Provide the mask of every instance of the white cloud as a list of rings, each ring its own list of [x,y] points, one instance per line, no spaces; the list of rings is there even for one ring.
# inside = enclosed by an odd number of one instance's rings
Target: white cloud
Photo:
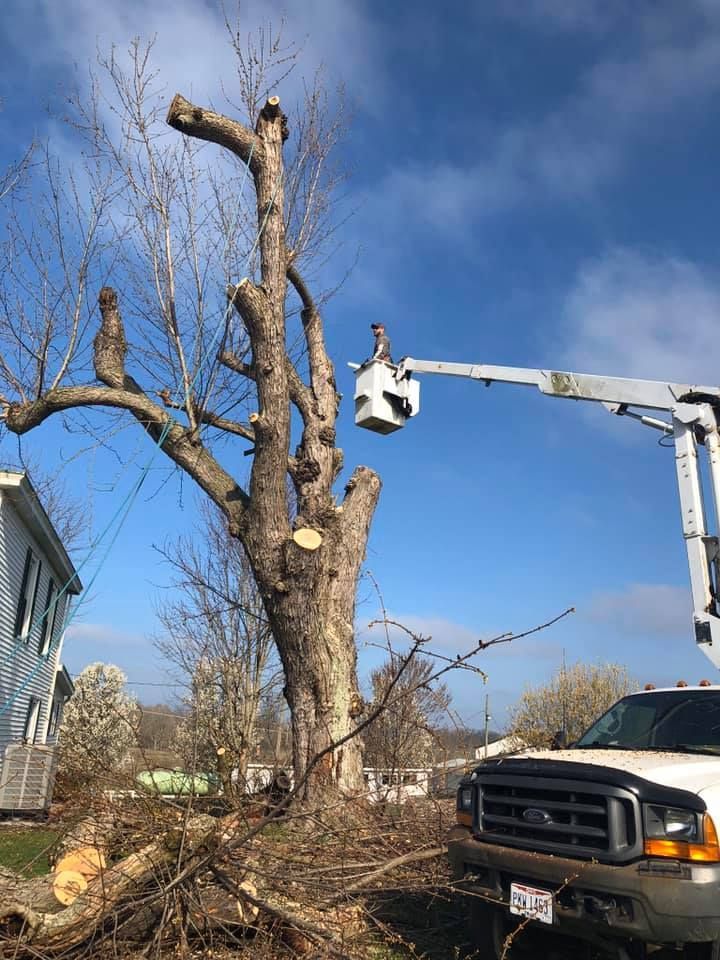
[[[580,371],[712,385],[718,382],[718,323],[720,316],[720,277],[679,258],[655,256],[619,248],[583,266],[565,303],[564,340],[570,344],[566,354],[568,367]]]
[[[689,104],[695,109],[704,102],[712,103],[720,87],[720,18],[695,18],[692,29],[680,30],[682,13],[670,10],[665,14],[666,29],[638,29],[629,53],[602,57],[581,73],[573,89],[547,113],[497,130],[495,138],[477,145],[476,160],[470,163],[417,163],[397,164],[384,177],[367,201],[367,222],[382,223],[397,234],[413,236],[416,224],[456,235],[480,220],[518,206],[581,200],[623,171],[637,144],[664,136],[667,123]],[[567,4],[536,0],[529,7],[559,11],[569,23],[594,22],[603,5],[596,3]],[[396,239],[386,235],[386,247],[392,248]]]
[[[617,0],[553,0],[516,0],[516,2],[497,5],[491,14],[527,26],[538,27],[553,31],[594,32],[603,31],[609,27],[617,14],[618,8]]]
[[[629,635],[672,637],[687,634],[691,623],[691,602],[689,590],[672,585],[635,583],[621,590],[600,592],[592,597],[587,608],[579,610],[580,615],[596,623],[603,624]]]
[[[122,5],[108,0],[67,0],[60,4],[47,0],[29,6],[20,0],[11,0],[12,16],[6,16],[7,32],[5,39],[27,58],[29,66],[75,64],[81,83],[85,77],[88,61],[94,61],[97,51],[107,54],[113,43],[121,55],[136,35],[146,41],[156,37],[153,60],[159,71],[158,86],[166,86],[171,94],[177,89],[203,103],[213,100],[222,108],[221,80],[230,94],[234,89],[234,63],[219,3],[207,3],[202,0],[160,0],[149,4],[141,0],[126,0]],[[380,27],[369,18],[364,3],[346,0],[248,0],[240,6],[240,32],[254,35],[263,26],[267,45],[269,23],[275,31],[284,23],[282,34],[285,46],[292,41],[304,50],[299,66],[283,84],[283,101],[288,102],[301,93],[303,80],[323,64],[335,79],[343,78],[367,107],[374,108],[381,94],[384,73],[382,65],[383,37]],[[28,36],[42,36],[42,43],[28,44]],[[226,4],[230,22],[234,21],[233,3]]]
[[[118,629],[107,624],[99,623],[71,623],[66,632],[66,640],[74,644],[79,643],[85,646],[96,647],[125,647],[129,646],[146,645],[146,639],[138,634]]]

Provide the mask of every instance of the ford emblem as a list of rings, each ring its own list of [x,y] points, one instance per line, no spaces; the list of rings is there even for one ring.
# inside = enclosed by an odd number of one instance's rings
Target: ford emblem
[[[545,824],[551,822],[552,818],[550,814],[545,810],[537,808],[528,808],[523,811],[522,818],[527,822],[533,824]]]

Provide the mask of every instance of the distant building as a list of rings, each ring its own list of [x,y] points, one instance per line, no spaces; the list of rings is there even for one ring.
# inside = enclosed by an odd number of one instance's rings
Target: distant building
[[[60,659],[65,622],[72,595],[77,595],[82,587],[74,567],[26,475],[22,473],[0,471],[0,709],[6,708],[0,718],[0,812],[41,811],[49,807],[55,776],[55,748],[64,705],[73,692],[73,684]]]
[[[486,756],[484,744],[475,748],[474,754],[476,761],[483,761],[486,757],[489,759],[512,753],[524,748],[524,746],[518,738],[513,736],[506,736],[495,740],[488,745]]]
[[[476,764],[475,760],[462,757],[448,759],[435,765],[433,769],[432,780],[432,792],[440,796],[449,796],[455,793],[461,780]]]
[[[371,802],[403,803],[411,799],[425,798],[430,794],[432,787],[432,768],[407,768],[387,769],[363,768],[363,775],[366,788],[366,798]]]
[[[432,790],[432,768],[409,768],[385,769],[366,767],[363,771],[365,790],[363,796],[370,802],[404,803],[408,800],[427,797]],[[294,780],[291,765],[283,767],[273,763],[254,762],[247,765],[246,781],[248,792],[257,792],[267,789],[276,775],[281,772],[287,775],[291,788]],[[237,771],[232,778],[237,781]]]

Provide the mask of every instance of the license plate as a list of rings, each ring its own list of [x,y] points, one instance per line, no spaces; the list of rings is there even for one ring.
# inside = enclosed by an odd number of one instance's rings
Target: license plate
[[[553,924],[553,894],[548,891],[531,887],[520,883],[511,883],[510,890],[510,912],[516,915],[528,917],[543,923]]]

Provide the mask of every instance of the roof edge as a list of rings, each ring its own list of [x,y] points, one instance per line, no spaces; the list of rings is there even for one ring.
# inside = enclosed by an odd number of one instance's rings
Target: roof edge
[[[21,516],[48,554],[51,560],[65,579],[68,593],[78,595],[83,588],[77,572],[70,558],[42,504],[27,474],[12,471],[0,470],[0,492],[6,493],[10,501],[19,511]]]

